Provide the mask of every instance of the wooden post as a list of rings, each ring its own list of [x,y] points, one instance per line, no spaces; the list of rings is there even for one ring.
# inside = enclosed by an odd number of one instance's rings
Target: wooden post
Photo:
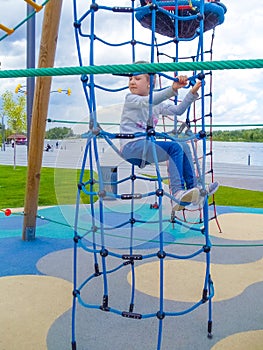
[[[38,206],[38,196],[42,162],[43,154],[46,123],[49,101],[52,77],[37,77],[33,104],[31,130],[30,135],[30,142],[28,152],[28,166],[26,190],[25,196],[24,217],[22,240],[35,240],[36,222],[36,218]],[[39,56],[38,68],[46,68],[54,66],[57,39],[62,5],[62,0],[50,0],[45,7]]]

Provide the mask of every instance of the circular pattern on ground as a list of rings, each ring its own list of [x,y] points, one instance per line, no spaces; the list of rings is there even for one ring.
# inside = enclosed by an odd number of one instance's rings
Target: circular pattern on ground
[[[170,300],[174,300],[182,302],[196,302],[201,299],[204,285],[206,266],[204,262],[186,260],[166,260],[164,263],[164,298]],[[219,301],[229,299],[235,297],[243,292],[250,285],[257,282],[263,281],[262,271],[263,259],[254,262],[246,264],[211,264],[211,273],[214,284],[216,284],[214,301]],[[143,264],[135,268],[136,282],[136,289],[148,295],[159,298],[160,273],[159,270],[160,263],[158,261]],[[128,280],[130,284],[131,279],[131,273],[128,273]],[[231,288],[226,288],[226,286],[231,286]]]
[[[238,213],[226,213],[218,216],[219,224],[222,232],[219,232],[217,224],[215,220],[210,221],[209,230],[210,228],[210,235],[212,235],[220,238],[236,240],[263,240],[263,214]]]
[[[1,317],[4,321],[0,330],[0,340],[1,349],[9,350],[18,349],[33,349],[46,350],[46,339],[48,331],[53,322],[62,314],[71,307],[72,301],[71,296],[72,284],[62,279],[48,276],[22,275],[24,276],[0,277],[0,289],[3,291],[0,302],[1,312]]]
[[[237,333],[223,339],[216,344],[210,349],[212,350],[223,350],[227,349],[236,350],[262,350],[263,345],[263,330],[257,330],[253,331],[243,332],[241,333]]]

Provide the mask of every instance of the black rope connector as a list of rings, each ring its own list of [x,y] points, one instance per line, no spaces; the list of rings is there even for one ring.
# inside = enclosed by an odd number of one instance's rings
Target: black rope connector
[[[76,237],[75,235],[73,239],[74,243],[78,243],[81,238],[78,234]]]
[[[84,74],[81,75],[81,80],[83,83],[87,83],[89,80],[88,75]]]
[[[98,263],[95,263],[94,266],[94,271],[95,269],[94,275],[97,276],[95,277],[100,276],[99,266]]]
[[[147,136],[151,137],[149,136],[155,136],[156,132],[155,131],[152,127],[153,126],[147,126]]]
[[[74,289],[72,293],[74,297],[77,297],[77,295],[80,295],[80,291],[76,289],[75,291]]]
[[[169,219],[170,223],[176,224],[174,223],[177,223],[174,213],[172,216],[171,214],[170,221]]]
[[[199,138],[202,139],[206,137],[206,132],[202,130],[202,131],[199,132]]]
[[[98,135],[100,134],[101,130],[101,128],[99,127],[95,127],[97,128],[92,128],[92,130],[91,130],[93,135],[99,136]]]
[[[207,302],[208,299],[207,294],[207,289],[203,289],[202,300],[203,303]]]
[[[209,253],[211,249],[212,248],[206,245],[204,247],[203,245],[203,250],[205,253]]]
[[[97,11],[98,11],[99,7],[98,4],[95,3],[90,5],[90,10]]]
[[[106,191],[104,190],[100,191],[99,190],[98,195],[99,197],[104,198],[106,195]]]
[[[131,218],[133,219],[129,219],[129,222],[133,225],[134,225],[136,221],[135,218]]]
[[[132,181],[135,181],[137,177],[136,175],[131,175],[130,178]]]
[[[104,248],[104,250],[103,248],[100,252],[100,255],[103,257],[107,257],[108,255],[108,250]]]
[[[76,20],[73,24],[74,28],[80,28],[81,27],[81,23],[77,21]]]
[[[120,7],[114,6],[113,8],[112,6],[112,11],[115,12],[130,13],[134,12],[133,11],[133,8],[129,7]]]
[[[164,259],[166,256],[166,252],[164,251],[160,252],[162,251],[158,251],[157,253],[157,257],[160,259]]]
[[[137,44],[137,41],[133,39],[132,41],[131,39],[131,45],[134,46]]]
[[[142,315],[140,314],[131,312],[123,311],[122,314],[123,317],[137,319],[141,319],[142,317]]]
[[[82,187],[85,186],[83,183],[78,183],[77,187],[78,187],[79,190],[82,190]]]
[[[90,185],[93,185],[97,183],[98,182],[94,179],[90,179],[92,180],[89,180]]]
[[[161,197],[165,194],[164,193],[163,189],[157,189],[156,191],[156,195],[157,197]]]
[[[212,334],[212,321],[208,321],[208,333],[207,337],[210,339],[212,339],[213,335]]]
[[[109,296],[105,295],[103,297],[103,302],[101,306],[100,307],[101,310],[104,311],[110,311],[110,308],[108,306],[108,297]]]
[[[156,315],[159,320],[161,320],[165,318],[165,313],[163,312],[158,311]]]
[[[196,78],[200,80],[204,80],[205,78],[205,74],[203,73],[198,73],[196,77]]]
[[[149,7],[149,8],[152,12],[152,10],[157,10],[158,9],[158,5],[157,4],[153,4],[153,2]]]
[[[123,254],[122,257],[123,260],[142,260],[142,258],[143,258],[141,254],[133,254],[131,255],[127,254]]]
[[[205,18],[203,14],[199,13],[197,15],[197,20],[200,21],[205,19],[203,18]]]
[[[98,228],[99,227],[95,225],[94,224],[91,228],[93,232],[97,232]]]
[[[118,133],[115,135],[115,138],[122,139],[131,139],[135,138],[135,135],[134,134]]]
[[[134,193],[136,194],[121,194],[121,199],[124,200],[139,199],[143,198],[142,197],[142,194],[138,193]]]

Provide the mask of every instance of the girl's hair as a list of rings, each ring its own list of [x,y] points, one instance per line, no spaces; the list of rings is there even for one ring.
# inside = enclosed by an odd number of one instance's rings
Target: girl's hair
[[[139,60],[139,61],[134,62],[134,64],[148,64],[151,62],[143,60]],[[149,81],[150,79],[150,74],[146,73],[142,73],[146,75],[147,75],[148,79]],[[155,80],[155,73],[154,75],[154,82]]]
[[[151,63],[149,61],[141,60],[134,62],[136,64],[146,64],[144,63],[148,64]]]

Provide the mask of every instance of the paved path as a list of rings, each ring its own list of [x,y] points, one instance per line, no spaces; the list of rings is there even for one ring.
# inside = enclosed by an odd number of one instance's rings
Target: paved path
[[[215,179],[222,185],[233,187],[259,191],[263,191],[263,166],[251,166],[238,164],[222,163],[214,163],[214,171]],[[43,166],[46,167],[69,168],[80,168],[82,163],[85,144],[83,142],[71,141],[73,143],[61,144],[59,149],[55,149],[51,152],[43,152]],[[16,146],[16,152],[10,147],[6,147],[6,151],[0,151],[0,164],[11,165],[16,165],[27,166],[27,150],[26,146]],[[114,166],[118,166],[119,171],[126,169],[127,170],[128,163],[119,157],[111,150],[100,148],[99,152],[101,156],[101,165]]]
[[[253,166],[243,165],[224,163],[214,163],[214,172],[216,180],[223,185],[233,187],[246,189],[258,191],[263,191],[263,167],[259,166]]]

